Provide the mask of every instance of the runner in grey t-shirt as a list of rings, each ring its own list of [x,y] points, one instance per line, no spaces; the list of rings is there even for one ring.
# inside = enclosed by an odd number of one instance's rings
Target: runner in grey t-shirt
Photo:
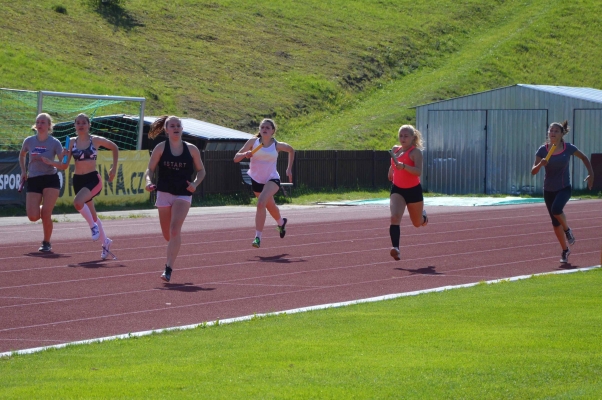
[[[53,166],[45,164],[41,159],[42,157],[52,160],[54,160],[58,155],[59,159],[63,151],[63,148],[59,140],[48,134],[42,141],[39,134],[28,137],[24,140],[22,150],[29,153],[28,173],[26,177],[30,178],[43,175],[51,175],[57,173],[57,169]]]
[[[544,199],[551,219],[555,234],[562,248],[561,263],[568,263],[568,257],[571,252],[568,246],[575,244],[575,238],[567,223],[565,215],[563,211],[564,207],[571,197],[572,188],[571,187],[569,167],[570,156],[574,155],[582,160],[589,173],[586,180],[591,191],[594,180],[594,171],[587,156],[570,143],[566,143],[563,138],[569,131],[568,120],[561,123],[554,122],[550,126],[548,132],[548,143],[542,146],[537,150],[534,164],[531,171],[532,175],[537,174],[541,168],[545,167],[544,190]],[[553,151],[548,160],[546,154]]]
[[[59,195],[61,185],[57,170],[54,166],[48,165],[43,161],[44,159],[53,160],[57,157],[61,158],[63,149],[59,141],[51,136],[52,122],[50,115],[43,113],[37,116],[35,125],[32,127],[37,133],[25,139],[19,157],[19,161],[21,169],[21,182],[27,182],[26,209],[28,218],[32,221],[42,220],[44,238],[39,251],[49,253],[52,249],[50,241],[53,228],[52,212]],[[26,167],[26,157],[29,152],[29,162]]]

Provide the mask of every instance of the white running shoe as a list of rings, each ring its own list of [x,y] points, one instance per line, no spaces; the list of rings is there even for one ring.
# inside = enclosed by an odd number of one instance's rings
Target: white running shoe
[[[423,210],[423,214],[422,212],[423,217],[423,221],[422,225],[423,227],[427,225],[428,223],[428,218],[426,210]]]
[[[91,236],[93,241],[99,240],[98,239],[100,235],[98,225],[95,223],[91,228]]]
[[[111,253],[110,249],[112,242],[112,240],[108,238],[107,237],[104,241],[102,248],[101,256],[101,259],[105,260],[110,254],[115,260],[116,258],[112,252]]]
[[[561,255],[560,262],[561,263],[568,263],[568,257],[571,253],[570,248],[567,247],[567,250],[563,250]]]
[[[397,261],[401,260],[400,259],[400,251],[398,248],[392,247],[390,251],[390,255]]]

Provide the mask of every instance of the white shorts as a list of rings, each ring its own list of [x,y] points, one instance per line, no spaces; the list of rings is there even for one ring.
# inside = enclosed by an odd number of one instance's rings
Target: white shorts
[[[167,192],[157,191],[157,196],[155,206],[158,207],[171,207],[175,201],[175,200],[179,199],[191,203],[192,199],[192,195],[179,195],[181,196],[171,194]]]

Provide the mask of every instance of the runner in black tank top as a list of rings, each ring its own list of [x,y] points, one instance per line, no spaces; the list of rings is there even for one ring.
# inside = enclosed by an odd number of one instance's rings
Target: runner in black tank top
[[[156,189],[151,177],[157,172],[157,196],[155,204],[158,210],[160,225],[163,236],[168,243],[165,269],[161,277],[165,282],[170,282],[173,267],[181,245],[181,229],[192,202],[192,196],[206,175],[199,150],[195,145],[182,141],[183,129],[182,121],[174,116],[162,116],[153,122],[148,134],[149,139],[153,139],[164,132],[168,139],[156,145],[151,155],[145,175],[147,192]],[[173,152],[182,154],[176,156]]]
[[[188,195],[192,194],[187,190],[188,182],[192,180],[192,174],[195,172],[193,162],[193,158],[185,141],[184,143],[182,155],[176,156],[172,155],[169,140],[166,140],[164,149],[158,164],[159,169],[158,174],[157,190],[179,196]]]

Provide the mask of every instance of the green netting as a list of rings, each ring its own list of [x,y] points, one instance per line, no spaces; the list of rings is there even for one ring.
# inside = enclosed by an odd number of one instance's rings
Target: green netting
[[[38,96],[37,92],[5,90],[3,88],[0,92],[0,150],[20,150],[24,138],[32,134],[31,126],[35,123]]]
[[[53,135],[63,143],[66,136],[75,136],[73,121],[78,114],[85,112],[92,120],[91,134],[105,137],[113,141],[123,150],[135,150],[137,144],[140,103],[136,101],[93,99],[88,99],[76,97],[67,97],[44,94],[42,98],[42,112],[46,112],[51,115],[55,124]],[[25,137],[33,133],[31,127],[35,122],[40,92],[0,89],[0,150],[19,150]]]

